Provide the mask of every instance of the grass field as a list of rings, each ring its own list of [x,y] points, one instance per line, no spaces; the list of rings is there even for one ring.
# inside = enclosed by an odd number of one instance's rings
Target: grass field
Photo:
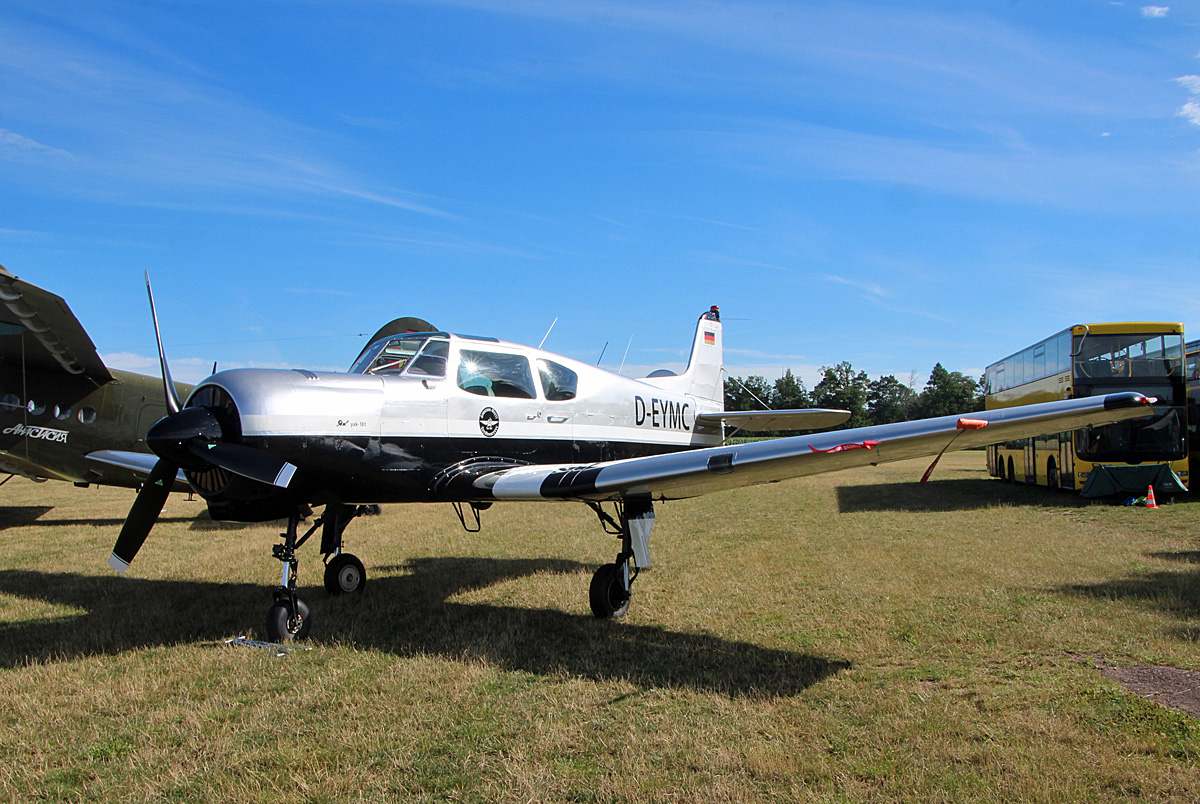
[[[987,480],[980,452],[947,455],[929,485],[916,485],[924,463],[894,464],[660,505],[652,545],[656,566],[638,580],[629,616],[621,622],[594,621],[586,603],[589,575],[619,547],[580,504],[501,504],[484,513],[483,533],[463,533],[449,506],[387,506],[382,516],[357,520],[347,531],[347,548],[365,560],[369,579],[364,597],[330,599],[323,592],[315,546],[301,550],[301,587],[314,615],[312,650],[279,657],[222,641],[243,634],[259,637],[280,567],[269,555],[280,525],[231,526],[198,517],[203,505],[176,496],[125,578],[105,565],[133,492],[11,481],[0,494],[0,799],[19,801],[600,801],[1194,802],[1200,798],[1200,721],[1132,695],[1099,669],[1160,664],[1200,671],[1200,501],[1146,509],[1088,505],[1075,497]]]

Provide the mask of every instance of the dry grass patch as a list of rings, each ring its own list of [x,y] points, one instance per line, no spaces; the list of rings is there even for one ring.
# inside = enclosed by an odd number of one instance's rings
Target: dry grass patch
[[[919,463],[859,470],[660,506],[652,545],[656,566],[638,581],[630,616],[620,623],[594,621],[585,602],[591,571],[618,549],[582,505],[502,504],[485,513],[483,533],[463,534],[448,506],[387,506],[383,516],[357,520],[347,532],[348,548],[365,560],[369,579],[364,597],[327,599],[312,545],[302,549],[301,592],[315,613],[313,650],[283,657],[222,645],[224,637],[259,634],[279,568],[268,552],[279,525],[229,526],[196,517],[202,505],[174,497],[127,578],[112,576],[105,562],[133,493],[10,482],[0,517],[0,714],[0,796],[22,801],[962,801],[1194,801],[1200,793],[1200,724],[1136,696],[1095,669],[1151,664],[1199,671],[1200,504],[1182,503],[1152,511],[1085,505],[1074,497],[987,481],[979,454],[947,455],[931,484],[918,486]]]

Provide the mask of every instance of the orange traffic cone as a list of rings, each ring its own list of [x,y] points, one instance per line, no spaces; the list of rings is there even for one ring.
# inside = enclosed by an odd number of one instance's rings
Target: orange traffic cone
[[[1153,485],[1150,485],[1148,490],[1146,506],[1148,508],[1158,508],[1155,498],[1154,492]]]

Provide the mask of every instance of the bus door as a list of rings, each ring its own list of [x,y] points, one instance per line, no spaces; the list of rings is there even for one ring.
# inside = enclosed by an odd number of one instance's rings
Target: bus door
[[[1024,481],[1027,483],[1036,483],[1037,479],[1036,462],[1037,464],[1036,438],[1030,438],[1025,440],[1024,453],[1025,470]]]
[[[1075,474],[1075,464],[1073,442],[1073,433],[1064,433],[1059,435],[1058,463],[1059,471],[1059,484],[1068,488],[1076,489]]]

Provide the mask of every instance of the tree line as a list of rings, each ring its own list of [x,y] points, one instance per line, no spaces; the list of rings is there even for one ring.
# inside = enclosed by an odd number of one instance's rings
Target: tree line
[[[840,429],[876,425],[978,411],[984,408],[982,378],[978,381],[958,372],[949,372],[939,363],[935,365],[923,390],[919,392],[890,374],[871,381],[865,372],[855,371],[850,362],[844,361],[832,367],[822,367],[820,380],[811,391],[789,369],[772,383],[759,374],[743,378],[727,377],[724,384],[726,410],[826,408],[849,410],[852,416]]]

